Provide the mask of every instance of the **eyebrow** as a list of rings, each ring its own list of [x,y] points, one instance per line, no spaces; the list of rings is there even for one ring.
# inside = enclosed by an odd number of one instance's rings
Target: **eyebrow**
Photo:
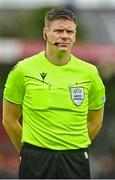
[[[66,28],[58,27],[53,29],[55,30],[53,31],[60,30],[64,30],[76,32],[76,29],[72,28]]]

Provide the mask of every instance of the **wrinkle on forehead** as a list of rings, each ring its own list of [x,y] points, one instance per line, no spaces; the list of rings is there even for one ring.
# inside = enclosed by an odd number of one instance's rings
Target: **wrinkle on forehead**
[[[74,29],[75,31],[76,27],[76,26],[74,22],[69,20],[55,20],[51,22],[49,27],[51,28],[55,28],[68,29]]]

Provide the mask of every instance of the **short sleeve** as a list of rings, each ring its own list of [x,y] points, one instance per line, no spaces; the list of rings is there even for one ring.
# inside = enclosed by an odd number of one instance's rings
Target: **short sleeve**
[[[91,76],[92,80],[92,84],[89,94],[89,110],[97,110],[103,108],[105,103],[106,98],[105,97],[105,87],[102,80],[96,67],[94,67],[94,69],[90,76]]]
[[[13,67],[9,74],[5,85],[4,92],[4,99],[8,100],[8,101],[16,104],[20,104],[20,106],[23,102],[24,92],[24,77],[23,73],[22,68],[20,65],[20,63],[17,64],[17,65]]]

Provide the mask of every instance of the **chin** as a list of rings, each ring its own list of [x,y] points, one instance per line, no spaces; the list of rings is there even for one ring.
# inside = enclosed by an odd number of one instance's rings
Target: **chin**
[[[68,48],[66,48],[62,47],[64,48],[60,48],[58,49],[62,52],[67,52],[68,50]]]

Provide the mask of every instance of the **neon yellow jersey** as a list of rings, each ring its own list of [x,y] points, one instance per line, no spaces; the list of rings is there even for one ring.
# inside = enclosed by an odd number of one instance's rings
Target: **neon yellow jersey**
[[[95,66],[80,60],[72,55],[71,56],[71,60],[65,65],[61,66],[57,66],[49,62],[46,58],[43,51],[38,54],[19,62],[12,70],[9,75],[5,86],[4,93],[4,98],[9,101],[18,104],[22,105],[23,122],[22,127],[22,142],[27,142],[36,146],[58,150],[75,149],[84,148],[88,147],[91,142],[88,135],[87,122],[87,115],[89,110],[97,110],[103,108],[105,100],[105,89],[103,83],[98,74],[98,72]]]

